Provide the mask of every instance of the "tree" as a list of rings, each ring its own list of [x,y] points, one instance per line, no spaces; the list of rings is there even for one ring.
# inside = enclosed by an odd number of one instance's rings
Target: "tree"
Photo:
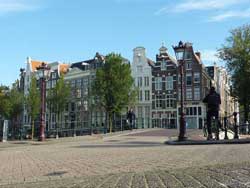
[[[92,89],[92,93],[97,100],[95,102],[105,109],[107,115],[108,123],[111,133],[112,131],[112,118],[114,113],[119,113],[133,101],[134,101],[136,97],[135,92],[133,88],[133,84],[134,82],[131,73],[130,65],[123,62],[123,58],[117,54],[112,53],[106,56],[104,65],[96,71],[96,77],[93,83]]]
[[[226,61],[226,65],[228,70],[232,76],[232,82],[233,92],[238,98],[240,105],[243,105],[244,109],[244,121],[246,122],[248,119],[250,100],[250,89],[249,85],[250,81],[250,25],[245,25],[234,29],[230,32],[230,36],[226,40],[225,44],[218,50],[219,56],[222,60]]]
[[[18,130],[17,131],[18,126],[20,129],[20,114],[22,113],[23,109],[23,104],[24,98],[23,94],[19,89],[19,81],[17,80],[12,86],[8,95],[9,102],[10,106],[9,114],[9,118],[12,122],[12,134],[14,137]]]
[[[33,76],[31,80],[31,83],[28,95],[26,99],[26,103],[28,111],[29,116],[31,117],[32,127],[31,139],[33,140],[34,134],[34,122],[38,115],[39,115],[41,104],[41,100],[40,93],[37,87],[37,81],[35,77]]]
[[[52,107],[55,111],[57,115],[57,119],[56,128],[57,133],[56,137],[58,138],[58,134],[59,122],[62,122],[62,112],[64,111],[66,103],[67,103],[69,95],[70,95],[70,89],[69,85],[67,85],[64,81],[64,75],[61,75],[60,79],[57,82],[54,88],[52,88],[49,92],[48,98],[48,102],[52,105]]]
[[[9,92],[9,88],[5,86],[0,86],[0,119],[8,118],[9,117],[10,107],[10,101],[8,97],[7,92]]]

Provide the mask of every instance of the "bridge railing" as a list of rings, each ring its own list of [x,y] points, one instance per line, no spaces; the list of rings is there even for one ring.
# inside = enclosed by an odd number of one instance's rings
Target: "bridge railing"
[[[250,128],[250,126],[248,122],[242,123],[238,123],[238,118],[237,116],[245,112],[243,111],[238,111],[240,112],[235,112],[232,114],[223,118],[223,126],[225,133],[225,138],[223,139],[228,139],[228,130],[229,130],[234,133],[234,139],[239,139],[239,134],[249,134]]]

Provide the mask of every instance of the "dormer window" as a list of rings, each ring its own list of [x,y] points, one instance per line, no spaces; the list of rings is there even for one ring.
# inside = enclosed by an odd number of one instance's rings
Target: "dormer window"
[[[192,59],[192,53],[190,52],[186,52],[185,57],[186,55],[185,59]]]

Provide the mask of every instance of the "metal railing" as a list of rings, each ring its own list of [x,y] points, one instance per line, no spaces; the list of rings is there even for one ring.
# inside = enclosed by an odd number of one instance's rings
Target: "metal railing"
[[[237,116],[244,112],[245,111],[241,111],[239,112],[235,112],[232,114],[223,118],[223,126],[225,134],[225,135],[224,139],[228,139],[228,132],[229,130],[234,133],[234,139],[239,139],[239,134],[249,134],[250,128],[250,126],[248,122],[242,123],[238,123],[237,120]],[[231,120],[233,121],[228,121]]]

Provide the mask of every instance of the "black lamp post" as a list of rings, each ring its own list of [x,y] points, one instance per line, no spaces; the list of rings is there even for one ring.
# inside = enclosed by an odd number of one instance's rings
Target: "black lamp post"
[[[184,83],[183,78],[184,74],[184,70],[185,56],[186,48],[185,43],[184,45],[182,41],[180,41],[178,45],[179,46],[173,46],[173,48],[175,52],[176,58],[178,62],[179,71],[180,75],[181,92],[180,99],[180,104],[181,106],[180,111],[179,128],[179,135],[178,140],[181,141],[186,140],[185,134],[186,132],[185,120],[184,113]]]
[[[41,95],[41,101],[40,118],[40,128],[39,137],[39,141],[44,141],[45,139],[45,135],[44,131],[45,127],[45,114],[46,104],[45,100],[46,96],[46,80],[48,77],[50,68],[44,63],[43,63],[37,68],[38,72],[38,75],[40,79]]]

